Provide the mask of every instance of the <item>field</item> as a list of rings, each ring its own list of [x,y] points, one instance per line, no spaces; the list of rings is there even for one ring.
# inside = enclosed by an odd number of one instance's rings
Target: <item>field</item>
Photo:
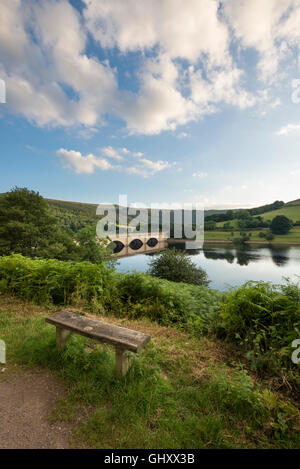
[[[288,203],[286,206],[280,209],[266,213],[261,215],[264,219],[268,220],[272,220],[275,216],[279,215],[283,215],[291,219],[295,222],[300,220],[300,200],[296,200],[298,201]]]
[[[232,236],[231,231],[205,231],[205,241],[230,241],[234,238],[240,236],[240,230],[234,231],[234,235]],[[281,243],[287,243],[291,244],[296,243],[300,243],[300,227],[293,227],[287,235],[275,235],[273,240],[271,242],[272,244]],[[267,241],[263,238],[259,237],[259,232],[262,231],[266,233],[267,229],[251,230],[250,229],[245,232],[251,234],[250,242],[257,242],[266,243]]]

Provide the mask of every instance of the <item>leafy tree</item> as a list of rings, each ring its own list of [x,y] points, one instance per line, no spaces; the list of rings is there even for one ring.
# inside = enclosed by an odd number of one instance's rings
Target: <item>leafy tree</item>
[[[39,193],[25,188],[19,188],[17,187],[0,197],[0,255],[6,255],[12,253],[19,253],[25,256],[31,257],[55,258],[60,260],[87,261],[94,263],[99,263],[110,258],[110,252],[103,248],[106,242],[96,241],[95,230],[92,226],[79,230],[76,236],[68,226],[63,229],[58,226],[55,217],[51,215],[48,204]]]
[[[79,254],[80,260],[87,260],[95,264],[101,263],[101,262],[109,260],[111,257],[111,251],[106,249],[106,246],[111,242],[107,239],[102,239],[96,238],[95,229],[92,227],[87,227],[78,231],[76,236],[76,240],[78,244]]]
[[[206,272],[201,268],[196,266],[187,255],[184,251],[179,251],[174,248],[172,249],[167,249],[157,256],[153,257],[149,264],[149,268],[148,272],[153,276],[176,282],[181,282],[199,285],[203,285],[207,286],[209,282]]]
[[[204,230],[207,231],[212,231],[216,229],[216,222],[212,220],[211,221],[205,222],[204,225]]]
[[[244,220],[250,217],[251,217],[250,212],[247,210],[236,210],[238,211],[234,212],[234,217],[235,219]]]
[[[50,215],[47,203],[39,193],[23,188],[17,187],[4,195],[0,199],[0,254],[5,255],[13,252],[22,254],[26,256],[32,256],[37,255],[40,249],[45,249],[46,245],[49,244],[49,239],[53,237],[53,232],[56,227],[54,218]]]
[[[293,225],[292,221],[287,218],[286,216],[282,215],[277,215],[272,221],[270,227],[272,233],[277,234],[286,234],[289,232]]]

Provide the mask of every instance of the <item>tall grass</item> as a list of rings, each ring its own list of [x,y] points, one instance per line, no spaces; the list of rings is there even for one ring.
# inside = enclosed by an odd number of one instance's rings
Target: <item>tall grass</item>
[[[112,269],[107,268],[104,263],[95,265],[88,262],[80,262],[60,261],[53,259],[30,259],[18,254],[0,258],[0,293],[6,293],[21,297],[39,304],[56,304],[61,305],[76,304],[83,302],[90,304],[95,304],[100,309],[104,309],[110,302],[112,295],[111,293],[115,286]]]

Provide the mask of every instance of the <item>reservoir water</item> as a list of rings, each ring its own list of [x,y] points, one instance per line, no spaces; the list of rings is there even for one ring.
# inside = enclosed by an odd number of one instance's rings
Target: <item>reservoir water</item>
[[[287,277],[295,281],[300,280],[300,246],[272,245],[267,246],[249,245],[238,248],[228,245],[207,244],[201,250],[187,251],[193,261],[196,265],[201,267],[206,271],[211,282],[209,287],[224,291],[229,289],[232,286],[238,286],[249,280],[257,280],[270,281],[276,283],[282,282],[283,277]],[[151,258],[159,253],[153,254],[139,254],[129,257],[122,258],[118,260],[117,272],[128,272],[133,270],[146,272],[148,268],[148,264]]]

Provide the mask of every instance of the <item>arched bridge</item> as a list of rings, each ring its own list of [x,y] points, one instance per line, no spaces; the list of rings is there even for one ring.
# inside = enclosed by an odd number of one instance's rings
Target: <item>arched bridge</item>
[[[115,257],[122,257],[143,253],[153,252],[161,250],[167,248],[168,244],[167,242],[168,236],[163,233],[139,234],[136,233],[132,234],[119,234],[111,240],[114,245],[114,251]]]

